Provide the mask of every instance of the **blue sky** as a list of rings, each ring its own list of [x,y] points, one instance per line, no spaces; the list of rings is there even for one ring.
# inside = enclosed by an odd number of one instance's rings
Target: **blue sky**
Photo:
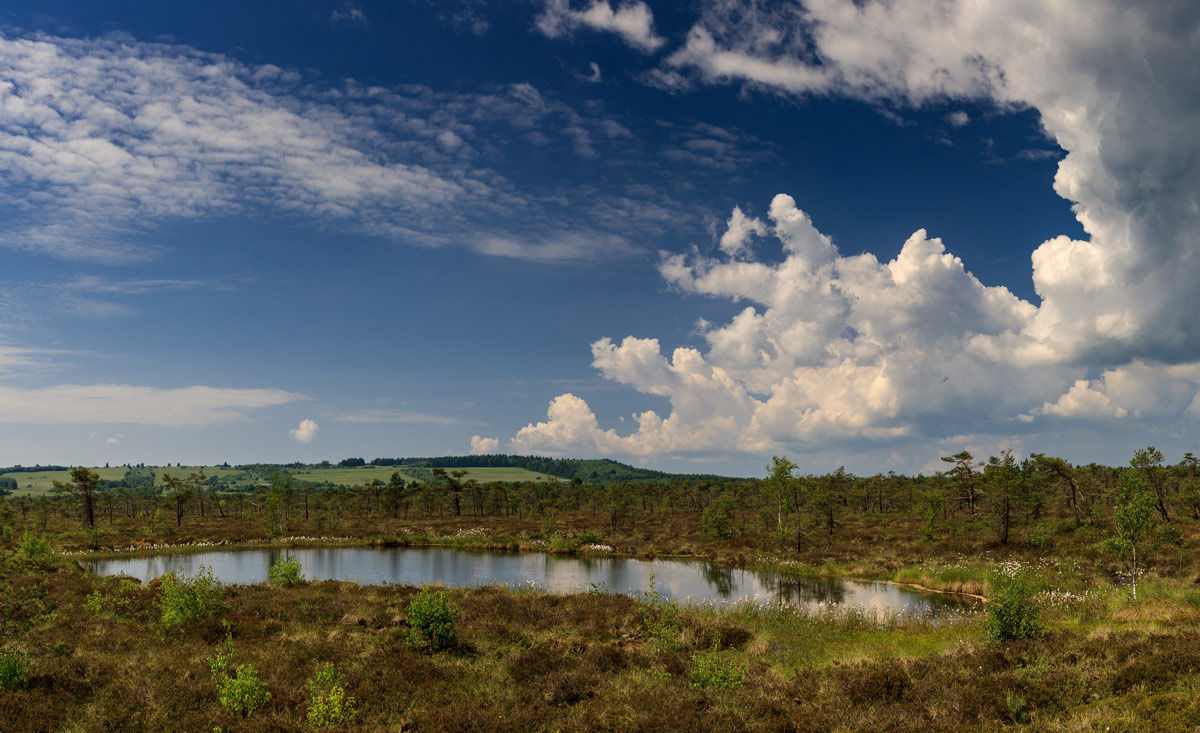
[[[286,461],[493,451],[612,457],[650,467],[757,475],[772,454],[789,454],[808,470],[926,471],[957,450],[1058,453],[1074,461],[1124,462],[1135,448],[1156,443],[1174,461],[1193,445],[1200,404],[1197,231],[1198,13],[1188,4],[1061,3],[785,2],[485,2],[91,3],[10,1],[0,13],[0,464]]]

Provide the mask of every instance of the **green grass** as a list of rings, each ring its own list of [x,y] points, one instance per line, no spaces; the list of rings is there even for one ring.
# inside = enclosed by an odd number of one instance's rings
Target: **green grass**
[[[18,489],[13,495],[35,496],[48,493],[52,490],[54,481],[70,483],[69,471],[47,471],[43,472],[13,472],[0,474],[0,478],[14,478],[18,484]],[[245,472],[211,466],[149,467],[155,474],[157,484],[161,486],[162,473],[179,477],[186,477],[192,473],[202,473],[206,476],[234,477],[234,481]],[[119,481],[125,477],[127,470],[123,465],[113,467],[92,467],[102,480]]]
[[[17,481],[18,488],[14,495],[37,495],[50,492],[55,480],[65,483],[70,483],[69,471],[48,471],[44,472],[16,472],[0,474],[0,478],[12,478]],[[111,468],[93,468],[103,480],[118,480],[124,477],[126,470],[123,466]]]

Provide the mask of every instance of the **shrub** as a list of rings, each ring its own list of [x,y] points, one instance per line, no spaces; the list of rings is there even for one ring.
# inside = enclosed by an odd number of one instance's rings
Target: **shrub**
[[[989,638],[998,642],[1035,637],[1041,630],[1041,606],[1033,600],[1033,592],[1024,568],[1018,562],[1001,563],[990,575],[990,592],[987,604],[987,613],[984,619],[984,631]]]
[[[315,663],[315,676],[307,679],[308,697],[307,722],[316,728],[337,726],[350,721],[357,715],[356,699],[345,694],[344,677],[330,662],[323,664]]]
[[[1028,713],[1027,704],[1024,698],[1007,693],[1006,698],[1006,705],[1013,722],[1018,724],[1022,724],[1028,722]]]
[[[51,559],[54,553],[48,541],[43,537],[27,532],[23,536],[17,548],[20,555],[25,559],[35,561],[42,561]]]
[[[226,639],[219,645],[215,654],[206,660],[208,664],[212,678],[219,684],[231,676],[232,663],[233,657],[236,652],[236,648],[231,636],[227,633]]]
[[[104,612],[104,597],[103,592],[97,589],[92,591],[85,600],[85,607],[94,614],[99,615]]]
[[[578,535],[579,543],[593,545],[603,543],[603,537],[595,531],[591,529],[586,529]]]
[[[269,568],[270,583],[279,586],[293,586],[304,582],[305,578],[301,571],[301,563],[294,557],[283,557]]]
[[[234,676],[226,678],[218,687],[219,702],[232,714],[246,717],[265,706],[271,697],[265,682],[259,679],[257,670],[250,664],[238,665]]]
[[[165,625],[173,626],[215,614],[219,608],[223,593],[223,587],[208,568],[202,565],[192,578],[179,576],[172,572],[163,576],[160,590],[161,620]]]
[[[1118,487],[1114,505],[1114,519],[1117,536],[1106,540],[1105,545],[1108,549],[1118,555],[1127,570],[1132,582],[1133,597],[1136,601],[1138,579],[1145,571],[1147,551],[1155,534],[1157,523],[1154,518],[1154,496],[1141,473],[1129,473]]]
[[[718,539],[731,539],[734,535],[734,502],[730,492],[726,491],[721,494],[705,508],[701,520],[701,530],[704,535]]]
[[[9,691],[28,688],[30,680],[30,664],[28,656],[23,652],[16,650],[0,650],[0,690]]]
[[[434,651],[458,647],[459,640],[456,629],[458,610],[451,607],[444,591],[434,591],[430,586],[425,586],[408,603],[408,619],[410,627],[406,635],[408,642],[415,648],[429,649]]]
[[[128,578],[122,578],[114,592],[105,592],[110,585],[105,578],[101,580],[102,587],[94,589],[85,599],[84,606],[97,616],[109,616],[118,618],[132,616],[137,610],[137,594],[139,586],[136,582]]]
[[[651,573],[649,579],[649,590],[636,594],[637,605],[636,610],[649,637],[662,649],[673,650],[679,645],[681,632],[679,621],[679,607],[676,600],[664,598],[657,588],[655,575]]]
[[[720,648],[720,638],[718,633],[711,650],[693,655],[693,665],[691,673],[691,682],[694,687],[710,687],[720,689],[735,689],[740,687],[744,682],[747,671],[747,666],[730,657],[730,652],[721,653]]]
[[[232,639],[228,635],[215,654],[207,660],[212,678],[216,684],[220,704],[232,714],[246,717],[265,706],[271,697],[266,685],[258,676],[257,670],[250,664],[239,665],[231,671],[236,648]]]

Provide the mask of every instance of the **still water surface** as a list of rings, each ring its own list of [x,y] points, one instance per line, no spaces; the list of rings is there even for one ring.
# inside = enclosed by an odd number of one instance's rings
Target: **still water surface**
[[[664,597],[684,602],[725,604],[746,601],[768,604],[788,603],[815,607],[832,605],[881,611],[918,614],[968,608],[969,599],[925,593],[885,583],[822,578],[777,572],[723,568],[701,560],[575,557],[535,553],[503,553],[445,548],[383,548],[329,547],[311,548],[227,550],[164,554],[89,561],[89,568],[100,575],[129,575],[145,582],[172,570],[191,576],[203,565],[225,584],[254,584],[268,582],[270,566],[286,555],[297,558],[308,580],[338,580],[366,584],[418,585],[437,582],[452,587],[499,585],[532,587],[552,592],[577,592],[600,588],[612,592],[634,595],[650,589],[653,574],[655,589]]]

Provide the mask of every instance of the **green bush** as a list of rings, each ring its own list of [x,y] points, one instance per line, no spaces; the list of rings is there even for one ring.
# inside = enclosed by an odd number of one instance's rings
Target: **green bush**
[[[23,652],[16,650],[0,650],[0,690],[9,691],[28,688],[30,680],[30,664],[28,656]]]
[[[161,619],[163,624],[170,626],[178,625],[197,619],[213,615],[219,610],[223,593],[223,587],[208,568],[202,565],[191,579],[171,572],[163,576],[160,591]]]
[[[1007,693],[1006,698],[1006,705],[1013,722],[1019,724],[1023,724],[1028,722],[1028,713],[1027,704],[1024,698]]]
[[[649,575],[649,590],[640,592],[634,596],[637,603],[636,611],[650,639],[661,649],[675,649],[681,642],[681,629],[679,621],[679,607],[676,600],[664,598],[657,588],[655,573]]]
[[[270,567],[270,584],[280,586],[293,586],[304,582],[305,578],[301,571],[301,563],[294,557],[284,557]]]
[[[259,679],[257,670],[250,664],[238,665],[234,676],[228,677],[218,686],[219,702],[232,714],[246,717],[265,706],[271,697],[265,682]]]
[[[228,635],[215,654],[207,660],[213,680],[216,683],[219,703],[232,714],[246,717],[265,706],[271,697],[266,685],[258,676],[257,670],[250,664],[239,665],[233,670],[233,658],[236,652],[236,646]]]
[[[345,694],[344,677],[330,662],[324,664],[315,664],[315,675],[307,680],[308,695],[307,722],[315,728],[332,727],[351,721],[357,714],[356,699]]]
[[[409,644],[416,648],[435,650],[451,649],[458,646],[459,641],[456,629],[458,610],[451,607],[444,591],[434,591],[430,586],[425,586],[408,603],[408,620],[410,627],[406,635]]]
[[[734,518],[735,507],[732,495],[729,491],[723,492],[705,508],[701,520],[701,530],[704,535],[717,539],[730,539],[735,535]]]
[[[1001,563],[990,575],[990,590],[986,608],[987,612],[983,622],[986,635],[994,641],[1000,642],[1035,637],[1041,632],[1041,606],[1033,600],[1034,593],[1024,568],[1018,562]]]
[[[587,529],[578,535],[579,542],[583,544],[603,544],[603,539],[601,535],[592,529]]]
[[[27,532],[23,536],[17,548],[18,553],[25,559],[35,561],[43,561],[51,559],[54,554],[48,540],[40,536]]]
[[[110,585],[107,579],[101,579],[101,588],[94,589],[86,598],[84,604],[87,609],[98,616],[127,617],[136,612],[136,602],[139,585],[129,578],[121,579],[115,592],[105,592]]]
[[[227,633],[226,639],[219,645],[215,654],[206,660],[210,669],[210,673],[214,681],[219,684],[232,675],[231,671],[233,667],[233,657],[236,652],[236,647],[231,636]]]
[[[99,615],[104,612],[104,594],[98,589],[92,591],[85,600],[85,607],[94,614]]]
[[[720,637],[718,633],[710,650],[693,655],[693,665],[691,673],[691,682],[694,687],[725,689],[737,689],[744,683],[747,667],[731,657],[732,652],[720,652]]]

